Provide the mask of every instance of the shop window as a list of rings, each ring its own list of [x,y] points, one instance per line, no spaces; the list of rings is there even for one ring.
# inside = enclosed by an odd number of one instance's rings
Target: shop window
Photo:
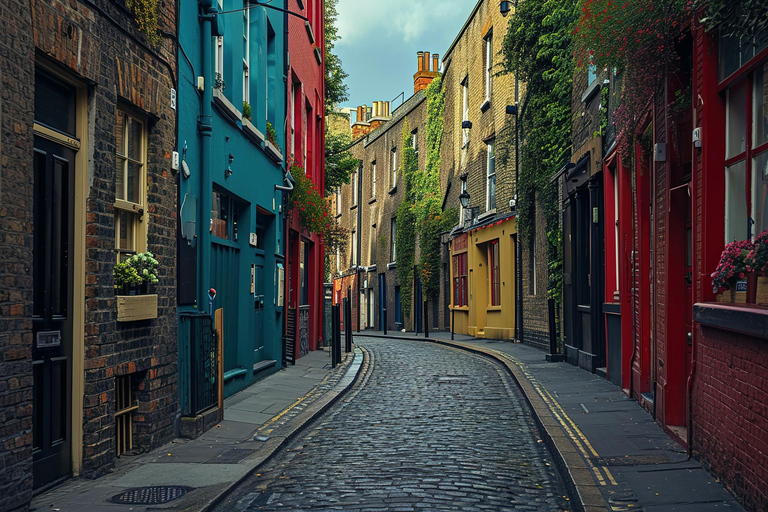
[[[768,112],[766,112],[766,97],[768,93],[767,66],[762,66],[731,86],[726,93],[726,148],[725,175],[726,192],[725,219],[725,242],[748,239],[768,229]]]
[[[115,222],[117,259],[122,261],[136,252],[144,252],[146,245],[146,178],[146,123],[123,109],[118,109],[116,127],[116,157]]]
[[[453,305],[457,307],[468,306],[467,271],[467,252],[453,256],[453,286],[454,290]]]
[[[499,248],[499,242],[497,238],[489,243],[488,254],[488,258],[490,293],[490,306],[501,306],[500,293],[500,271]]]

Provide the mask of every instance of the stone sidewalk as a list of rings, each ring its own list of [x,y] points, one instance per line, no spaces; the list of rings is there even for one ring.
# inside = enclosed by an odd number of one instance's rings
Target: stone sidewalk
[[[155,451],[134,457],[124,456],[112,473],[96,480],[74,479],[36,497],[31,508],[38,511],[105,511],[166,509],[197,511],[208,509],[222,495],[266,461],[308,423],[324,411],[351,387],[363,362],[363,353],[357,348],[353,353],[344,354],[342,364],[332,370],[329,351],[325,350],[311,352],[290,365],[225,400],[224,420],[195,440],[178,439]],[[188,491],[183,497],[158,505],[113,503],[111,499],[122,492],[150,486],[184,486]]]
[[[517,380],[536,416],[543,439],[548,443],[568,485],[570,479],[573,498],[579,497],[581,509],[591,512],[600,510],[666,512],[744,511],[732,495],[694,459],[688,459],[685,450],[671,439],[636,402],[625,395],[621,389],[604,379],[563,362],[555,363],[546,362],[544,352],[524,344],[480,339],[458,335],[452,343],[448,332],[432,332],[427,340],[422,334],[391,332],[386,337],[393,340],[404,338],[452,345],[493,357],[503,363]],[[355,335],[363,336],[384,337],[382,332],[365,331]]]

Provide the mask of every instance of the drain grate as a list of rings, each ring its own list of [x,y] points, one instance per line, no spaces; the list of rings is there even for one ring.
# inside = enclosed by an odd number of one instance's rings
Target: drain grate
[[[231,449],[223,453],[204,462],[204,464],[236,464],[256,452],[255,449],[236,449]]]
[[[181,497],[195,488],[183,486],[150,486],[138,488],[129,489],[112,497],[110,501],[120,504],[161,504],[166,503]]]

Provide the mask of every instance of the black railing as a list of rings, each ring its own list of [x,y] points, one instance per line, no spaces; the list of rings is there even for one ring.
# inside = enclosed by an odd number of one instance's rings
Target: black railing
[[[218,405],[218,384],[217,379],[218,359],[217,336],[213,326],[212,318],[209,314],[201,313],[181,313],[180,318],[179,345],[179,358],[180,396],[182,416],[195,416],[213,407]]]

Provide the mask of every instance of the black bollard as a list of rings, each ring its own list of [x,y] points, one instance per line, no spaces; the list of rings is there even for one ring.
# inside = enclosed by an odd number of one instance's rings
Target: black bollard
[[[340,360],[339,354],[340,350],[340,305],[332,305],[332,324],[331,349],[332,367],[336,367]]]
[[[387,307],[383,308],[383,334],[386,335],[387,335],[387,321],[388,323],[387,316]]]
[[[549,332],[550,350],[549,354],[546,354],[545,359],[551,362],[563,361],[563,355],[557,353],[557,345],[555,323],[555,308],[554,299],[548,299]]]
[[[424,330],[425,338],[429,338],[428,316],[428,302],[425,301],[423,304],[424,306],[423,320],[424,324]]]
[[[349,328],[345,330],[346,335],[345,346],[345,352],[352,352],[352,347],[353,333],[351,321],[352,317],[352,308],[351,303],[349,300],[347,303],[347,316],[350,320]]]

